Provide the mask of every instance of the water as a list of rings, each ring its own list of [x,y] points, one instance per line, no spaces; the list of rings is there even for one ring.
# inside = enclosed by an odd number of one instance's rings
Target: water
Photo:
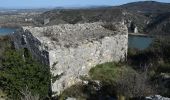
[[[140,50],[141,50],[145,49],[149,47],[153,40],[153,38],[149,37],[135,36],[129,35],[128,42],[129,49],[130,48],[136,48]],[[11,34],[17,29],[11,28],[0,28],[0,35],[6,35]]]
[[[149,47],[153,40],[153,38],[149,37],[135,36],[129,35],[128,42],[128,43],[129,48],[136,48],[140,50],[141,50],[145,49]]]
[[[5,35],[12,34],[15,30],[16,29],[8,28],[0,28],[0,35]]]

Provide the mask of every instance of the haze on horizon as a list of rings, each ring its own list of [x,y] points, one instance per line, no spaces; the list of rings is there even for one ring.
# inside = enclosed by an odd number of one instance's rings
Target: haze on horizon
[[[142,1],[140,0],[0,0],[1,1],[0,6],[0,8],[46,8],[63,7],[78,7],[95,6],[110,6],[119,5],[131,2]],[[170,3],[170,0],[156,0],[154,1],[163,2]],[[149,0],[145,0],[143,1],[147,1]]]

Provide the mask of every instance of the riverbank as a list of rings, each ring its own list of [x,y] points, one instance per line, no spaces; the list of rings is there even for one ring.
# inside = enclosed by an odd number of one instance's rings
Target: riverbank
[[[153,35],[151,35],[140,33],[128,33],[128,35],[135,36],[148,37],[153,37]]]
[[[0,28],[12,28],[10,29],[14,28],[12,29],[18,28],[21,26],[14,24],[5,24],[1,25],[0,23]]]
[[[159,37],[165,38],[166,37],[170,37],[170,35],[166,34],[150,34],[136,33],[128,33],[129,36],[133,36],[144,37],[157,38],[161,38]]]

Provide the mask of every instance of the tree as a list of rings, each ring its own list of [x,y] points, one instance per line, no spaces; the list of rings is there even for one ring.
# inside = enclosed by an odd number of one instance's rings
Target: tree
[[[0,63],[2,63],[2,67],[0,69],[0,85],[3,89],[8,95],[11,98],[15,100],[16,100],[20,99],[23,95],[21,91],[28,87],[29,90],[32,94],[39,95],[41,99],[48,97],[49,90],[50,84],[50,76],[49,67],[41,64],[38,61],[34,60],[32,56],[28,52],[29,56],[28,55],[24,57],[23,54],[23,50],[18,51],[7,49],[4,53]]]

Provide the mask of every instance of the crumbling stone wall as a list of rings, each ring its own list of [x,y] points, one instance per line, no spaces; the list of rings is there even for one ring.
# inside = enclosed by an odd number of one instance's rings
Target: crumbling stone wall
[[[24,27],[16,32],[13,36],[15,43],[16,48],[26,48],[30,50],[35,57],[44,63],[50,65],[50,70],[53,76],[51,84],[52,91],[58,94],[68,87],[76,83],[81,81],[80,77],[88,74],[89,70],[96,65],[101,63],[113,61],[119,62],[117,61],[125,60],[127,54],[128,40],[128,31],[126,26],[121,23],[112,23],[110,28],[114,27],[114,29],[108,29],[106,24],[102,23],[85,23],[83,24],[63,24],[51,26],[43,27]],[[60,76],[60,78],[57,77]]]

